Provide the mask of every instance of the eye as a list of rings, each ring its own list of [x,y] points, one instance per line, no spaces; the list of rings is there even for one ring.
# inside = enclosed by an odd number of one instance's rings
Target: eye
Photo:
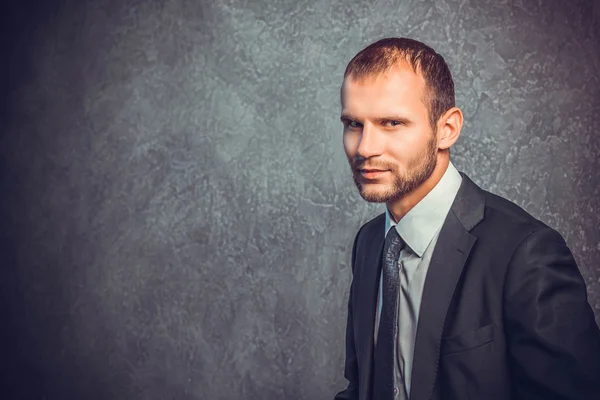
[[[359,122],[351,120],[345,120],[344,123],[345,127],[352,129],[356,129],[361,127],[361,125]]]
[[[394,120],[385,120],[384,122],[383,120],[383,125],[387,127],[394,127],[404,124],[400,121]]]

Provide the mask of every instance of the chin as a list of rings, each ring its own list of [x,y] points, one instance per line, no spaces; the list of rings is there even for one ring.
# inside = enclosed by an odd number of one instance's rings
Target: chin
[[[389,187],[380,187],[383,185],[377,185],[378,187],[367,187],[370,186],[376,186],[374,185],[363,185],[359,190],[361,197],[365,200],[369,202],[376,203],[384,203],[388,201],[392,196],[392,194]]]

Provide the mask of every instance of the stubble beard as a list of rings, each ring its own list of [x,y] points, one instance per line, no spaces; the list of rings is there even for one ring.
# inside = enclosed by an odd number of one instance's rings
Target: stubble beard
[[[378,164],[376,168],[389,170],[393,176],[393,181],[389,188],[385,190],[373,191],[367,191],[362,182],[362,178],[360,170],[367,160],[357,158],[353,160],[349,160],[354,181],[362,198],[368,202],[377,203],[387,203],[397,201],[412,192],[430,177],[434,171],[437,165],[437,156],[436,135],[434,133],[429,141],[425,151],[417,157],[415,162],[408,166],[406,172],[399,171],[397,164],[388,163],[382,164]]]

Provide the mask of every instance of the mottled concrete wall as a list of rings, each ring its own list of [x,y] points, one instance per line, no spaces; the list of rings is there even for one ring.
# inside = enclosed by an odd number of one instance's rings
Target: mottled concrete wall
[[[4,358],[2,378],[25,399],[330,399],[342,386],[343,345],[351,243],[358,226],[383,209],[363,202],[353,186],[342,148],[339,118],[339,87],[346,62],[365,45],[384,36],[409,36],[427,42],[445,56],[455,76],[458,102],[467,118],[463,134],[452,153],[455,164],[480,185],[514,201],[564,234],[588,283],[591,303],[600,316],[600,186],[598,153],[600,149],[600,9],[597,2],[465,0],[348,2],[340,0],[299,2],[293,1],[67,1],[10,14],[13,36],[3,38],[9,67],[2,105],[3,133],[0,149],[2,172],[2,309],[6,313],[2,339],[12,358]]]

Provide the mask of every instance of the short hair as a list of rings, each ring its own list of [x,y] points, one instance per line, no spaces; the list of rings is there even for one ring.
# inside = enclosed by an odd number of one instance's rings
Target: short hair
[[[415,73],[420,73],[424,78],[426,87],[424,103],[428,105],[430,124],[434,130],[438,120],[443,113],[455,106],[455,100],[454,83],[449,69],[443,57],[424,43],[408,38],[384,38],[368,46],[355,55],[346,67],[344,78],[350,75],[355,79],[361,79],[378,75],[389,70],[400,62],[405,61],[411,66]]]

